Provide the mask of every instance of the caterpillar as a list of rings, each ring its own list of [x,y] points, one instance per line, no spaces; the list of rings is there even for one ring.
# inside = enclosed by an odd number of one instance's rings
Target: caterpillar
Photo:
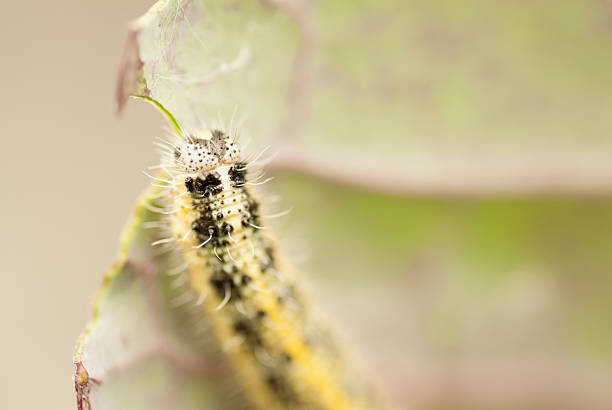
[[[155,241],[153,245],[176,246],[185,259],[185,265],[179,269],[185,277],[193,302],[212,325],[214,333],[254,407],[261,409],[363,409],[379,407],[367,378],[363,373],[350,368],[344,349],[312,312],[306,297],[299,286],[296,272],[278,252],[274,240],[264,225],[259,202],[251,186],[263,183],[250,179],[251,162],[244,160],[235,138],[220,128],[187,134],[160,104],[151,100],[169,119],[175,131],[171,139],[159,144],[162,150],[161,169],[165,172],[158,177],[152,176],[160,188],[160,208],[155,210],[165,215],[162,229],[170,235]]]

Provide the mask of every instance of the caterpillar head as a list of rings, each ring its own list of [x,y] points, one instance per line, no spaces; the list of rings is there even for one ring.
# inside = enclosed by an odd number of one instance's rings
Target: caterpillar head
[[[235,162],[239,159],[240,153],[237,145],[232,137],[220,130],[216,129],[190,136],[180,141],[174,148],[174,167],[186,173],[198,173],[213,169],[221,164],[229,164]]]

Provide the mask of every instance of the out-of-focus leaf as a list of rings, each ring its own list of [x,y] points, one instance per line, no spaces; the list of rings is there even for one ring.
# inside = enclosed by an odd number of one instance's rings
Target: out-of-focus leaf
[[[457,156],[488,171],[477,174],[504,187],[496,171],[505,165],[502,159],[541,166],[552,160],[581,166],[567,169],[570,176],[601,167],[587,175],[603,175],[609,171],[612,93],[612,60],[609,16],[602,1],[527,2],[523,4],[469,0],[465,2],[389,1],[160,0],[132,29],[117,89],[120,105],[130,93],[153,97],[164,104],[186,128],[198,128],[205,122],[247,115],[246,127],[250,135],[260,139],[303,137],[301,145],[329,148],[339,159],[348,152],[365,151],[364,160],[377,156],[418,165],[434,158],[444,175]],[[277,186],[295,208],[291,218],[311,241],[315,258],[311,263],[317,298],[340,320],[398,399],[421,408],[603,408],[611,400],[608,387],[612,340],[610,329],[610,232],[612,228],[609,201],[535,200],[456,202],[442,200],[394,198],[322,185],[296,177]],[[84,338],[82,364],[92,377],[102,381],[86,383],[93,401],[103,403],[115,394],[139,406],[141,395],[171,395],[219,405],[232,385],[229,376],[211,377],[209,371],[189,372],[164,354],[138,364],[131,346],[150,346],[153,322],[145,308],[142,275],[123,264],[108,278],[96,305],[99,313]],[[118,346],[131,319],[143,340]],[[174,329],[187,329],[174,309],[163,309]],[[190,347],[207,362],[219,359],[213,348]],[[125,286],[134,296],[103,302]],[[134,252],[153,258],[147,237]],[[134,303],[137,320],[119,307]],[[171,292],[161,274],[160,293]],[[188,346],[195,340],[188,335],[178,340]]]
[[[612,399],[608,385],[612,375],[612,289],[612,201],[565,199],[522,199],[459,201],[430,198],[400,198],[327,185],[299,176],[285,173],[277,177],[275,191],[283,193],[285,203],[292,204],[291,231],[281,230],[290,245],[294,239],[306,238],[311,257],[303,268],[319,302],[365,356],[398,401],[419,409],[605,409]],[[303,253],[303,245],[292,244]]]
[[[151,246],[159,229],[146,229],[147,223],[159,222],[159,214],[150,211],[143,205],[148,199],[141,199],[122,237],[119,259],[104,278],[93,307],[92,319],[77,344],[75,384],[79,409],[107,410],[128,409],[134,410],[167,409],[186,410],[208,408],[247,408],[238,387],[218,348],[203,316],[188,306],[177,306],[186,290],[183,286],[177,286],[169,272],[181,264],[179,256],[162,252]]]
[[[461,403],[469,408],[575,408],[598,409],[612,398],[606,386],[611,373],[604,365],[612,358],[612,334],[605,324],[611,322],[610,288],[612,209],[609,202],[586,202],[565,200],[497,201],[458,203],[450,201],[401,199],[326,186],[284,174],[276,188],[295,206],[291,216],[298,229],[280,237],[292,242],[297,237],[309,237],[314,256],[305,272],[315,299],[359,350],[400,404],[417,408],[449,408]],[[159,409],[244,408],[237,386],[213,341],[200,314],[195,324],[189,312],[171,305],[184,290],[171,286],[172,278],[164,273],[181,263],[175,256],[159,253],[149,244],[158,238],[142,225],[159,218],[140,203],[123,237],[119,260],[105,277],[94,307],[94,316],[80,343],[76,359],[78,388],[91,400],[93,409]],[[582,356],[604,367],[599,371],[575,361]],[[326,204],[325,212],[312,213],[322,201]],[[205,330],[200,334],[191,333],[197,328]],[[445,386],[452,391],[435,392]]]
[[[163,104],[178,120],[181,125],[188,130],[202,127],[205,121],[209,126],[218,116],[229,122],[234,110],[239,110],[238,115],[249,113],[249,128],[255,127],[258,133],[265,135],[275,130],[286,109],[286,96],[291,85],[292,67],[297,45],[297,30],[291,18],[265,2],[253,1],[190,1],[170,0],[159,2],[144,16],[135,23],[127,46],[118,88],[118,102],[121,107],[130,93],[151,97]]]
[[[290,0],[171,0],[159,2],[135,24],[126,51],[118,96],[120,105],[131,91],[156,98],[187,127],[200,127],[202,119],[210,124],[219,116],[228,123],[236,110],[253,139],[305,137],[302,143],[319,150],[324,146],[339,153],[361,152],[411,163],[413,169],[426,171],[431,160],[452,167],[453,161],[494,159],[483,164],[496,170],[518,162],[532,166],[562,168],[564,162],[588,172],[598,165],[608,172],[606,151],[612,150],[611,133],[612,86],[608,76],[612,69],[610,18],[605,1],[559,1],[554,7],[537,3],[514,4],[471,0],[462,3],[394,0],[332,0],[328,1]]]

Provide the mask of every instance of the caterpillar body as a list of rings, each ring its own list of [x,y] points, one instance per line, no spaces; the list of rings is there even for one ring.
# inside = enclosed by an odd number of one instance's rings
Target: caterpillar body
[[[227,355],[247,394],[257,409],[364,409],[378,407],[365,376],[348,368],[344,351],[312,313],[298,285],[294,270],[278,255],[274,241],[263,227],[259,203],[254,195],[248,178],[249,164],[243,160],[238,147],[232,136],[219,129],[188,135],[179,132],[172,141],[168,141],[163,151],[162,167],[168,177],[159,179],[163,184],[161,200],[168,209],[165,227],[171,235],[154,243],[176,243],[186,262],[185,272],[194,303],[201,306],[202,312],[212,324],[215,335]]]

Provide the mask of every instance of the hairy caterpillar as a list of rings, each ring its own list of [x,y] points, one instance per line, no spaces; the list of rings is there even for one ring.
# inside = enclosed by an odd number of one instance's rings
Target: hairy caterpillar
[[[273,240],[264,229],[259,204],[250,187],[262,182],[249,181],[250,164],[243,159],[234,138],[222,130],[216,129],[186,135],[167,111],[155,101],[151,101],[166,114],[177,132],[172,139],[161,144],[164,175],[154,178],[161,188],[159,212],[167,216],[162,229],[170,233],[152,244],[167,246],[176,244],[187,263],[177,271],[188,281],[192,303],[199,305],[212,324],[217,339],[226,353],[248,396],[258,409],[361,409],[377,407],[365,376],[348,368],[344,352],[326,328],[315,318],[297,284],[294,271],[278,254]]]

